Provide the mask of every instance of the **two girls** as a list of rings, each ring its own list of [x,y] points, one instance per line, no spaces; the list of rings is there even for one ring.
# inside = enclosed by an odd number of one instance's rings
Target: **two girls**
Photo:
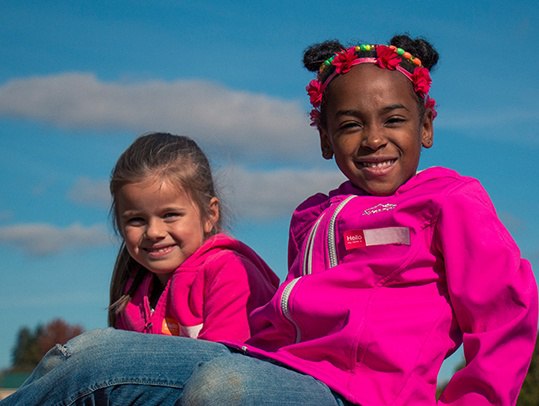
[[[313,45],[304,55],[305,66],[318,74],[307,88],[313,105],[312,120],[319,132],[323,158],[333,158],[348,180],[327,194],[317,194],[304,201],[293,214],[290,231],[289,275],[270,302],[253,312],[250,319],[252,336],[246,343],[228,341],[224,344],[157,336],[142,336],[107,330],[88,333],[64,347],[65,356],[52,367],[37,373],[5,404],[30,404],[47,399],[52,402],[126,404],[139,400],[147,404],[224,405],[437,405],[514,405],[529,365],[537,333],[537,287],[529,262],[521,258],[519,249],[498,218],[487,193],[476,180],[439,167],[417,172],[421,149],[433,146],[435,103],[429,96],[431,70],[439,56],[429,42],[398,35],[388,44],[360,44],[347,48],[334,41]],[[437,375],[443,360],[463,344],[467,365],[455,374],[438,400],[436,396]],[[57,354],[51,354],[42,362],[46,365]],[[128,356],[120,350],[130,348]]]

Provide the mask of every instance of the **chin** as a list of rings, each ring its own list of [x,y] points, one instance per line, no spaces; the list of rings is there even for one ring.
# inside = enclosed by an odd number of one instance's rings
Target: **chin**
[[[397,188],[385,187],[386,188],[382,187],[366,188],[362,187],[360,188],[364,190],[369,194],[375,196],[388,196],[394,194]]]

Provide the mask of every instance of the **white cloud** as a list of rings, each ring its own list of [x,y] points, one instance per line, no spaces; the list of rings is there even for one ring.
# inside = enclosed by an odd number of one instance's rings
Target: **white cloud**
[[[19,224],[0,227],[0,244],[13,246],[31,255],[40,256],[55,254],[73,248],[85,248],[108,245],[112,243],[112,239],[110,234],[104,225],[97,225],[86,227],[79,224],[73,224],[65,228],[58,227],[53,225],[40,223],[34,223],[32,224]]]
[[[111,202],[108,182],[103,180],[95,180],[87,178],[78,178],[68,193],[70,200],[81,205],[101,208],[105,208],[109,207]]]
[[[223,148],[232,155],[261,158],[304,159],[306,149],[317,150],[317,137],[308,125],[307,114],[299,102],[273,98],[265,95],[233,90],[211,82],[179,80],[169,82],[158,80],[134,83],[104,82],[89,73],[61,73],[61,74],[9,80],[0,86],[0,116],[11,117],[41,121],[52,125],[74,129],[128,130],[138,133],[149,131],[168,131],[193,136],[204,144]]]
[[[337,170],[309,170],[281,169],[270,171],[252,171],[242,167],[228,167],[218,173],[218,178],[225,200],[235,217],[261,219],[269,219],[277,217],[289,217],[297,205],[312,194],[319,192],[326,192],[335,188],[344,181],[343,175]]]

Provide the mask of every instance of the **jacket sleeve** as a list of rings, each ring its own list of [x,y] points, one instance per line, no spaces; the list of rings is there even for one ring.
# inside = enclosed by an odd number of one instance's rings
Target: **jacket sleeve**
[[[512,238],[500,221],[487,194],[477,181],[470,180],[445,196],[438,219],[436,234],[444,260],[449,296],[458,325],[461,331],[466,365],[454,375],[440,397],[439,404],[456,405],[514,405],[529,367],[537,334],[537,285],[529,262],[520,258],[520,252]]]
[[[243,342],[250,337],[250,328],[248,318],[249,314],[253,309],[266,303],[272,296],[275,290],[275,285],[266,278],[264,273],[249,259],[232,251],[223,251],[220,256],[207,264],[204,273],[205,280],[203,313],[204,325],[197,338],[213,341],[238,341]]]

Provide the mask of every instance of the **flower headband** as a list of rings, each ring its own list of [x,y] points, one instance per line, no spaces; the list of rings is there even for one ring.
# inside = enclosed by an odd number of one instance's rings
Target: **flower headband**
[[[435,108],[435,100],[429,97],[428,93],[430,89],[431,81],[429,70],[422,66],[421,60],[400,48],[393,45],[357,45],[340,51],[325,61],[320,67],[316,79],[311,80],[306,89],[313,107],[310,114],[311,126],[319,126],[320,108],[324,92],[328,85],[336,76],[348,73],[353,66],[365,63],[371,63],[385,69],[399,71],[413,83],[414,90],[419,97],[424,100],[425,107],[431,109],[435,118],[437,114]],[[402,65],[408,65],[408,69]]]

